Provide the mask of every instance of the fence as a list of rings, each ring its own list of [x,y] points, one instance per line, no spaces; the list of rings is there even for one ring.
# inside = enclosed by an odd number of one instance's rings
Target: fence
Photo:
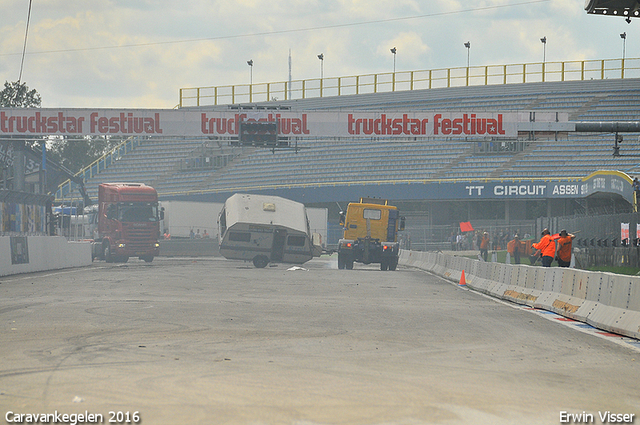
[[[179,107],[201,106],[288,100],[372,93],[389,92],[463,86],[479,86],[522,83],[582,80],[601,80],[609,78],[640,78],[640,59],[636,58],[592,60],[477,66],[372,74],[327,78],[320,78],[268,83],[187,88],[181,88]]]
[[[621,223],[629,223],[628,229],[629,233],[628,238],[632,242],[639,237],[637,231],[640,227],[640,214],[636,213],[620,213],[604,215],[572,217],[571,216],[547,218],[541,218],[537,220],[537,229],[535,235],[539,236],[540,233],[543,228],[548,228],[552,233],[556,233],[563,229],[576,235],[576,240],[573,245],[588,247],[587,246],[606,246],[622,245],[621,228]]]

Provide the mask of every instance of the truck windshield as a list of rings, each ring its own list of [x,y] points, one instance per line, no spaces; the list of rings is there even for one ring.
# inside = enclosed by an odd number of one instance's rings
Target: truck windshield
[[[363,218],[365,219],[380,220],[381,218],[381,210],[377,209],[364,209],[363,214]]]
[[[156,222],[158,219],[158,208],[156,203],[132,202],[118,203],[118,220],[122,222]]]

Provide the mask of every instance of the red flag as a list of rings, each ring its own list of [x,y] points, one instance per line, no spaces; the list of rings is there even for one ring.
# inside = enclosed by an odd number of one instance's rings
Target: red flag
[[[463,232],[469,232],[474,230],[470,222],[460,222],[460,230]]]

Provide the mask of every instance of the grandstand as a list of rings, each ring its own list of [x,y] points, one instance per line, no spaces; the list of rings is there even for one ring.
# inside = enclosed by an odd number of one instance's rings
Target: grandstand
[[[98,183],[118,180],[139,181],[154,185],[162,196],[169,197],[211,191],[259,190],[267,187],[317,184],[348,184],[356,182],[457,179],[583,177],[599,169],[618,170],[633,174],[640,171],[638,158],[631,156],[612,157],[613,135],[569,133],[556,140],[547,136],[527,136],[518,150],[505,149],[506,142],[497,141],[487,152],[479,147],[479,142],[447,138],[402,141],[313,139],[296,141],[299,149],[275,151],[229,146],[227,141],[203,139],[139,139],[136,148],[86,181],[89,192],[95,192]],[[640,79],[516,84],[495,86],[465,87],[319,98],[284,102],[253,104],[252,107],[283,107],[302,110],[355,109],[466,111],[567,111],[571,121],[640,121]],[[621,152],[636,153],[640,145],[637,134],[625,135]],[[229,105],[206,109],[228,109]]]
[[[537,206],[530,200],[494,201],[488,199],[481,209],[471,200],[453,196],[445,183],[486,182],[559,181],[576,182],[598,170],[617,170],[632,175],[640,172],[640,157],[628,156],[640,153],[638,133],[624,133],[619,157],[613,157],[614,133],[520,133],[517,140],[501,141],[482,141],[445,137],[406,140],[313,138],[292,141],[299,149],[277,150],[232,146],[229,140],[209,138],[137,138],[128,152],[100,166],[95,164],[85,175],[86,185],[93,198],[100,182],[127,181],[144,182],[157,188],[161,200],[180,200],[222,202],[233,193],[244,192],[276,194],[306,203],[335,208],[335,203],[349,201],[361,196],[378,196],[405,202],[404,210],[412,209],[421,222],[427,220],[429,224],[446,224],[478,218],[496,225],[534,219],[539,215],[585,213],[588,204],[616,212],[630,207],[628,201],[615,198],[584,200],[538,200]],[[551,111],[568,113],[569,121],[640,121],[640,78],[614,79],[457,87],[351,95],[236,105],[224,105],[188,108],[206,111],[227,110],[236,108],[308,110],[343,110],[506,111]],[[57,200],[70,197],[67,190],[59,190]],[[460,206],[450,206],[457,200]]]

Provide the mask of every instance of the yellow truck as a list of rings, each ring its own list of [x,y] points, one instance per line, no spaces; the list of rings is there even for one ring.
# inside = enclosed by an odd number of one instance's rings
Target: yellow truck
[[[349,203],[346,212],[340,211],[340,223],[344,229],[344,237],[338,241],[338,269],[353,269],[354,262],[360,262],[364,264],[379,263],[381,271],[395,270],[398,264],[399,246],[397,241],[398,231],[404,230],[405,221],[404,217],[400,217],[399,211],[397,207],[389,205],[387,200],[372,198],[361,198],[359,203]]]

